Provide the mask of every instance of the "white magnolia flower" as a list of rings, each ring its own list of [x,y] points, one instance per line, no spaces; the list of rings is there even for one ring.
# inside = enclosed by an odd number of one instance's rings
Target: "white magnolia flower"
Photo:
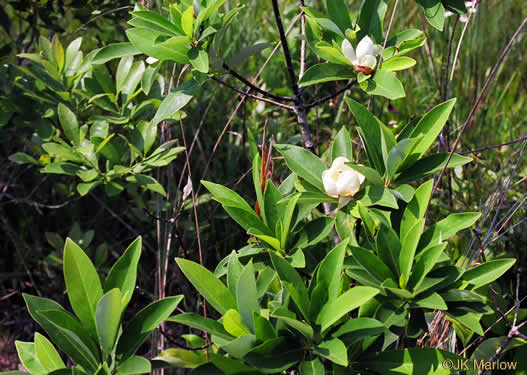
[[[330,168],[322,173],[322,179],[325,190],[328,195],[335,198],[339,198],[339,206],[343,206],[348,203],[355,194],[360,190],[360,185],[365,181],[365,176],[345,164],[345,163],[350,161],[344,157],[337,157],[334,161]]]
[[[362,72],[368,74],[374,70],[377,62],[376,56],[381,52],[383,46],[375,45],[369,36],[365,36],[358,44],[356,50],[353,47],[350,42],[346,39],[342,42],[341,48],[344,55],[354,66],[355,70],[358,72]]]
[[[159,61],[159,60],[153,57],[149,57],[146,59],[146,63],[150,65],[155,63]]]

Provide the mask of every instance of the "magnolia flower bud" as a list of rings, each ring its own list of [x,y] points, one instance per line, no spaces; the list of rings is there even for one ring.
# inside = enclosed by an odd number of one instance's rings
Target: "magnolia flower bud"
[[[360,189],[360,185],[365,181],[365,176],[345,164],[345,163],[350,161],[344,157],[337,157],[334,161],[330,168],[322,173],[322,179],[325,190],[328,195],[335,198],[344,198],[346,204]]]

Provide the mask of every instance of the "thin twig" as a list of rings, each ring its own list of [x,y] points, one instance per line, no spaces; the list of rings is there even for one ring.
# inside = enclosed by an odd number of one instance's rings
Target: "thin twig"
[[[492,149],[510,145],[518,143],[527,140],[527,134],[525,134],[519,138],[515,140],[499,144],[486,146],[476,149],[460,153],[458,154],[462,155],[466,155],[480,152],[485,151]]]
[[[311,103],[303,105],[307,109],[309,109],[315,107],[338,96],[349,89],[357,83],[357,79],[353,79],[343,88],[339,90],[333,94],[327,96],[319,99]]]
[[[264,90],[253,84],[238,73],[230,67],[224,62],[223,67],[224,69],[235,78],[249,87],[253,90],[265,96],[273,99],[280,102],[290,101],[294,101],[294,98],[275,95],[265,90]]]
[[[434,193],[438,186],[446,170],[455,150],[457,147],[463,134],[483,99],[488,88],[491,82],[495,76],[499,67],[502,63],[518,37],[527,22],[527,17],[526,17],[516,31],[505,48],[502,54],[493,68],[490,74],[483,87],[481,92],[471,110],[451,150],[448,158],[446,163],[437,179],[433,189],[432,194]]]
[[[275,105],[276,106],[290,111],[294,111],[294,107],[269,99],[262,97],[257,96],[247,92],[234,87],[221,79],[216,77],[213,77],[212,79],[224,86],[229,88],[234,91],[249,98],[255,99],[264,102]]]

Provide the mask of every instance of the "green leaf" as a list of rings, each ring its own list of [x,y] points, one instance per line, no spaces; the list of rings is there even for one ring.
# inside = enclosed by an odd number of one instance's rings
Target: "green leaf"
[[[180,34],[180,33],[176,25],[172,24],[169,20],[158,13],[152,11],[143,10],[137,11],[130,12],[134,18],[138,18],[149,22],[153,24],[161,29],[169,35],[173,35],[176,36]]]
[[[41,310],[34,312],[36,319],[39,323],[46,331],[49,336],[56,345],[74,361],[87,369],[97,369],[100,355],[97,347],[91,337],[76,319],[68,313],[62,310]]]
[[[440,31],[444,31],[443,30],[445,15],[445,10],[440,0],[417,0],[418,2],[424,9],[425,16],[429,23],[435,28]]]
[[[115,288],[119,289],[122,295],[122,311],[125,310],[132,296],[135,289],[138,262],[141,254],[142,243],[142,239],[139,235],[128,247],[123,254],[112,267],[109,272],[104,285],[104,292],[106,293]]]
[[[46,371],[49,372],[60,369],[66,367],[59,354],[56,350],[51,342],[44,336],[37,332],[36,331],[34,339],[35,345],[34,347],[37,359]],[[29,369],[26,365],[25,367]]]
[[[491,283],[502,275],[516,263],[516,259],[505,258],[503,259],[497,259],[488,261],[475,267],[470,269],[463,274],[462,279],[473,286],[473,289],[476,289],[480,287]]]
[[[450,309],[447,313],[448,318],[455,320],[468,328],[480,336],[484,336],[484,332],[482,327],[480,321],[482,315],[469,312],[454,310]]]
[[[447,151],[442,153],[437,153],[420,159],[407,169],[401,172],[395,181],[398,184],[410,183],[430,176],[442,170],[446,164],[450,154]],[[454,153],[451,158],[447,168],[453,168],[464,165],[472,161],[472,158],[459,155]]]
[[[238,309],[244,322],[250,329],[254,330],[254,319],[253,317],[254,313],[260,314],[260,307],[258,301],[256,283],[252,261],[251,259],[248,264],[243,269],[239,278],[236,290],[236,294]]]
[[[58,108],[58,113],[59,121],[63,130],[65,134],[72,143],[76,146],[80,146],[80,134],[79,125],[77,119],[75,115],[68,107],[61,103],[59,103]]]
[[[387,71],[398,71],[408,69],[412,67],[416,64],[416,60],[413,59],[409,57],[399,56],[395,57],[393,57],[387,60],[382,63],[382,70]]]
[[[77,190],[81,196],[84,196],[88,194],[88,193],[102,183],[100,182],[102,181],[92,181],[94,182],[84,183],[79,183],[77,186]]]
[[[294,268],[283,258],[273,252],[270,252],[271,259],[274,267],[280,278],[283,283],[285,282],[286,286],[292,297],[305,319],[309,321],[309,317],[308,313],[309,309],[309,298],[307,289],[303,280]]]
[[[408,138],[402,140],[393,147],[389,153],[387,162],[386,167],[386,175],[390,180],[400,168],[416,144],[420,140],[413,138]]]
[[[212,273],[200,265],[191,261],[180,258],[177,258],[176,261],[178,265],[187,278],[198,291],[212,306],[218,312],[223,315],[228,309],[236,309],[236,299],[219,279],[216,278],[213,273]]]
[[[438,310],[447,310],[448,308],[445,302],[441,296],[438,293],[434,292],[433,293],[423,298],[417,299],[414,302],[415,306],[422,308]]]
[[[104,354],[109,355],[111,354],[114,346],[118,330],[120,326],[122,307],[121,301],[122,297],[119,289],[114,288],[101,297],[96,310],[96,320],[97,332],[100,344]]]
[[[389,130],[387,130],[384,124],[365,107],[352,99],[346,97],[345,99],[347,104],[360,127],[360,134],[366,146],[367,153],[373,167],[380,175],[384,174],[385,167],[382,153],[381,138],[385,135],[390,138],[389,143],[393,143],[395,146],[395,139],[391,133],[388,134]]]
[[[95,313],[98,301],[104,295],[99,277],[93,264],[81,248],[68,238],[65,245],[63,266],[64,270],[64,277],[70,303],[75,313],[91,332],[96,332],[95,323]]]
[[[314,334],[313,328],[309,325],[296,319],[296,317],[294,313],[284,308],[278,308],[271,312],[271,317],[276,318],[282,321],[292,328],[293,328],[302,334],[306,338],[309,340],[313,340]]]
[[[461,363],[466,359],[450,352],[437,349],[427,348],[409,348],[411,349],[385,351],[379,352],[364,359],[360,364],[360,368],[369,370],[374,373],[390,375],[400,374],[429,375],[444,375],[454,373],[458,373],[460,369],[450,369],[443,363],[454,364]]]
[[[14,162],[18,164],[29,164],[40,165],[40,163],[35,159],[31,156],[25,153],[21,152],[16,152],[18,153],[13,154],[8,157],[9,160]]]
[[[360,82],[360,88],[370,95],[376,95],[385,97],[391,100],[395,100],[406,96],[403,85],[397,78],[395,73],[391,71],[381,70],[377,70],[373,77],[367,80]]]
[[[438,245],[430,247],[420,252],[416,257],[415,264],[414,268],[410,277],[409,285],[415,290],[419,287],[426,276],[434,267],[442,254],[448,243],[445,242]]]
[[[200,87],[199,83],[194,80],[192,80],[184,83],[178,87],[164,98],[161,104],[154,117],[153,121],[154,125],[158,124],[162,121],[167,119],[171,119],[174,114],[175,113],[183,108],[193,97],[199,88]]]
[[[160,194],[165,197],[166,196],[166,192],[162,185],[158,181],[152,177],[147,175],[139,174],[134,174],[126,178],[126,181],[134,184],[138,185],[143,188]]]
[[[330,63],[323,63],[312,66],[307,70],[299,81],[300,86],[308,86],[320,83],[341,80],[348,80],[354,78],[356,74],[351,65],[345,65]]]
[[[400,226],[400,236],[402,237],[409,232],[412,227],[416,224],[418,220],[424,218],[426,213],[431,195],[434,182],[433,180],[430,180],[420,186],[415,192],[414,196],[404,211]]]
[[[414,260],[416,250],[424,227],[424,219],[419,219],[411,228],[405,235],[402,239],[401,244],[401,250],[399,258],[399,264],[401,276],[401,280],[400,284],[401,288],[404,288],[409,280],[410,274]]]
[[[151,373],[152,367],[149,360],[139,356],[134,355],[129,358],[125,361],[119,364],[116,370],[116,375],[133,375]]]
[[[29,370],[32,375],[46,375],[48,372],[39,361],[36,355],[35,344],[29,342],[15,341],[16,351],[17,349],[18,356],[24,367]]]
[[[326,373],[324,366],[320,360],[321,359],[315,358],[314,360],[301,362],[300,367],[300,375],[325,375]]]
[[[223,316],[223,329],[231,335],[235,337],[240,337],[251,334],[251,331],[244,322],[242,316],[237,310],[233,309],[229,309]]]
[[[254,335],[247,335],[241,336],[222,346],[222,349],[226,352],[231,356],[235,358],[242,358],[251,350],[254,345],[256,340]]]
[[[413,165],[432,145],[441,132],[457,100],[454,98],[438,105],[424,115],[417,124],[410,135],[410,138],[416,138],[421,137],[415,146],[412,152],[403,165],[401,169],[405,169]]]
[[[379,43],[384,39],[383,34],[383,22],[387,9],[387,0],[364,0],[362,3],[357,23],[360,29],[359,34],[360,38],[365,35],[369,35],[373,40]]]
[[[64,67],[64,71],[66,71],[66,73],[74,61],[79,52],[80,47],[82,43],[82,37],[78,37],[69,44],[66,50],[65,56]]]
[[[351,246],[351,252],[353,256],[363,267],[366,270],[374,277],[381,282],[386,279],[393,279],[394,277],[388,266],[383,263],[374,253],[366,249],[359,247]]]
[[[344,157],[349,160],[353,160],[352,150],[352,146],[350,134],[348,132],[345,127],[342,127],[335,137],[331,145],[329,157],[329,162],[331,163],[338,157]]]
[[[422,243],[424,245],[435,244],[448,239],[461,230],[471,227],[480,217],[482,213],[476,213],[467,212],[463,213],[457,213],[451,214],[431,227],[423,234]]]
[[[385,325],[381,322],[375,319],[363,317],[358,317],[347,321],[346,323],[339,327],[340,328],[331,335],[334,337],[341,337],[342,340],[347,343],[354,343],[365,339],[369,337],[373,337],[386,331]]]
[[[310,152],[300,147],[283,144],[278,144],[273,146],[281,153],[285,160],[287,165],[293,173],[302,178],[320,190],[321,191],[325,191],[322,183],[322,172],[327,169],[323,161]]]
[[[347,29],[352,29],[352,25],[349,13],[344,0],[326,0],[327,10],[328,8],[328,13],[330,17],[337,26],[343,31]]]
[[[337,298],[340,286],[340,282],[344,258],[349,240],[344,238],[341,243],[328,253],[320,263],[318,268],[316,280],[318,284],[323,283],[328,297],[328,301],[331,301]]]
[[[367,302],[372,298],[379,293],[379,290],[374,288],[363,286],[356,286],[342,294],[336,299],[324,305],[319,314],[316,323],[321,325],[321,331],[324,332],[329,328],[344,315]]]
[[[128,56],[120,59],[116,72],[115,80],[116,92],[117,94],[120,93],[129,75],[134,60],[133,56]]]
[[[117,353],[122,356],[120,360],[125,360],[134,354],[140,348],[143,343],[158,326],[170,316],[184,297],[180,295],[158,300],[150,304],[138,312],[124,328],[122,335],[119,339],[117,347]]]
[[[336,338],[334,338],[326,341],[322,341],[318,346],[313,347],[313,353],[321,356],[328,359],[334,363],[343,366],[348,366],[348,360],[347,351],[346,347],[342,341]]]
[[[181,324],[186,325],[192,328],[198,329],[211,334],[228,341],[232,340],[233,338],[224,328],[222,324],[215,320],[203,317],[195,313],[183,313],[167,318],[167,321],[173,322]]]
[[[194,368],[206,363],[207,363],[207,358],[204,351],[187,350],[178,348],[171,348],[164,351],[153,359],[163,361],[169,364],[174,367]]]
[[[133,43],[125,42],[120,43],[116,43],[107,45],[97,51],[95,55],[91,61],[92,64],[103,64],[114,59],[119,58],[141,54],[142,53],[131,44]]]
[[[184,32],[188,37],[192,38],[193,34],[194,14],[194,8],[193,6],[189,6],[183,13],[181,17],[181,26]]]
[[[209,57],[206,51],[200,48],[196,47],[192,47],[188,52],[188,56],[190,63],[194,69],[202,73],[209,73]]]
[[[251,56],[255,55],[268,48],[273,45],[270,43],[258,43],[244,48],[229,59],[229,66],[233,67],[241,63]]]
[[[187,55],[188,51],[190,48],[190,39],[186,36],[175,36],[161,43],[155,43],[158,39],[159,34],[153,32],[145,28],[136,27],[126,31],[129,40],[136,49],[147,55],[163,61],[169,60],[181,64],[185,64],[189,62]]]
[[[42,144],[42,148],[50,155],[54,157],[58,157],[62,160],[67,161],[72,161],[78,163],[84,163],[86,160],[82,155],[74,150],[68,146],[51,142]]]

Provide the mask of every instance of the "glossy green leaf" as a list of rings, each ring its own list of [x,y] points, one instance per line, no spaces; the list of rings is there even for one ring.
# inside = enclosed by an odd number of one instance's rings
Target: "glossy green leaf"
[[[400,229],[400,236],[401,238],[408,233],[418,220],[424,218],[427,210],[431,195],[434,182],[433,180],[430,180],[420,186],[415,192],[414,196],[407,206],[404,212],[401,220]]]
[[[414,260],[416,250],[424,227],[424,219],[419,219],[410,229],[403,237],[401,243],[401,250],[399,258],[399,265],[401,276],[400,286],[403,288],[407,285]]]
[[[163,361],[174,367],[190,368],[194,368],[206,363],[207,363],[207,357],[203,351],[188,350],[179,348],[171,348],[164,351],[153,359]]]
[[[344,238],[341,243],[328,253],[320,263],[319,266],[316,279],[317,283],[323,283],[328,297],[328,301],[331,301],[337,298],[340,286],[340,282],[344,258],[349,240]]]
[[[236,309],[236,299],[220,280],[216,278],[216,276],[205,268],[198,264],[188,260],[177,257],[176,261],[178,265],[187,278],[198,291],[220,314],[224,314],[228,309]]]
[[[18,164],[29,164],[40,165],[40,164],[36,159],[29,155],[20,151],[9,156],[8,159]]]
[[[347,8],[346,4],[344,0],[326,0],[326,4],[328,11],[328,13],[333,22],[343,31],[347,29],[352,29],[352,25],[349,12]]]
[[[316,323],[321,325],[322,332],[326,331],[333,324],[346,314],[365,303],[379,293],[379,290],[374,288],[363,286],[356,286],[342,294],[336,299],[324,305],[317,318]]]
[[[123,357],[121,360],[124,360],[136,353],[143,343],[158,326],[170,316],[184,297],[180,295],[158,300],[150,304],[138,312],[124,328],[118,343],[116,352]]]
[[[125,42],[121,43],[117,43],[109,44],[97,51],[97,52],[91,61],[92,64],[103,64],[114,59],[119,58],[130,56],[134,56],[142,53],[131,44],[133,43]]]
[[[48,372],[46,368],[41,364],[36,355],[35,344],[29,342],[15,341],[16,351],[17,349],[18,356],[24,367],[31,372],[32,375],[46,375]]]
[[[419,298],[414,301],[415,306],[422,308],[438,310],[447,310],[448,307],[443,299],[438,293],[435,292],[423,298]]]
[[[56,350],[51,342],[44,336],[37,332],[36,331],[34,339],[35,345],[34,347],[36,356],[38,360],[42,366],[48,372],[60,369],[66,367],[62,359],[59,354]]]
[[[118,289],[114,288],[101,297],[96,310],[96,325],[99,342],[104,353],[107,355],[111,354],[114,346],[118,330],[120,326],[122,307],[121,301],[122,297],[121,293]]]
[[[353,66],[330,63],[323,63],[312,66],[306,70],[299,82],[300,86],[308,86],[313,85],[318,83],[329,82],[340,80],[348,80],[354,78],[356,74],[352,67]]]
[[[411,348],[400,350],[393,350],[381,351],[362,360],[359,368],[380,374],[393,375],[397,374],[414,375],[443,375],[457,373],[460,369],[449,369],[444,363],[455,364],[464,362],[465,358],[444,350],[429,348]]]
[[[305,323],[298,320],[293,312],[289,311],[284,308],[278,308],[271,313],[271,317],[276,318],[282,321],[290,327],[300,332],[303,336],[309,340],[312,340],[314,336],[314,330],[310,325]]]
[[[178,323],[189,326],[189,327],[201,330],[203,331],[219,337],[225,340],[232,340],[233,338],[223,327],[223,325],[217,321],[209,318],[205,318],[195,313],[183,313],[167,318],[167,321]]]
[[[375,336],[382,333],[387,329],[383,323],[375,319],[371,318],[361,317],[351,319],[339,327],[340,328],[331,335],[334,337],[341,337],[341,339],[347,343],[350,342],[355,342],[363,340],[369,337]]]
[[[162,185],[158,181],[152,177],[147,175],[139,174],[134,174],[126,178],[126,181],[137,185],[145,189],[161,194],[162,196],[166,196],[166,192]]]
[[[273,252],[270,252],[271,259],[274,267],[279,276],[282,281],[287,283],[286,287],[287,287],[292,297],[305,319],[309,320],[308,310],[309,312],[309,298],[307,289],[303,280],[294,268],[283,258]]]
[[[192,47],[188,52],[188,56],[190,63],[194,69],[202,73],[209,73],[209,59],[208,55],[206,51],[200,48],[196,47]]]
[[[58,113],[59,121],[63,130],[65,134],[72,143],[76,146],[80,146],[80,134],[79,125],[77,119],[75,115],[68,107],[61,103],[59,103],[58,108]]]
[[[387,0],[364,0],[361,6],[357,23],[360,28],[359,34],[361,39],[365,35],[369,35],[375,42],[380,43],[383,41],[383,22],[387,9]]]
[[[323,161],[310,152],[300,147],[283,144],[278,144],[274,146],[284,158],[287,165],[293,173],[302,178],[317,188],[321,191],[325,191],[322,182],[322,172],[327,169]]]
[[[360,82],[360,86],[364,91],[370,95],[376,95],[385,97],[391,100],[395,100],[406,96],[404,88],[401,82],[397,79],[396,74],[392,71],[378,70],[373,77],[365,81]]]
[[[331,163],[338,157],[344,157],[349,160],[353,160],[351,138],[349,133],[345,127],[342,127],[335,137],[332,143],[330,151],[329,160]]]
[[[325,375],[326,373],[324,366],[320,360],[321,359],[315,358],[314,360],[301,362],[300,367],[300,375]]]
[[[415,290],[419,287],[426,276],[435,266],[448,243],[445,242],[438,245],[430,247],[420,252],[416,257],[415,264],[414,268],[410,277],[409,285]]]
[[[223,326],[226,332],[235,337],[240,337],[251,334],[251,331],[244,322],[242,316],[237,310],[233,309],[229,309],[223,316]]]
[[[161,121],[172,118],[175,113],[183,108],[193,97],[199,88],[201,86],[196,81],[192,80],[184,83],[178,87],[173,91],[166,96],[161,104],[154,117],[153,121],[154,125],[158,125]]]
[[[416,64],[416,60],[413,59],[409,57],[401,56],[396,56],[398,57],[393,57],[387,60],[382,63],[382,70],[389,71],[395,71],[404,70],[408,69],[412,67]]]
[[[387,162],[386,167],[386,175],[390,180],[400,168],[417,143],[419,139],[412,138],[408,138],[402,140],[393,147],[389,153]]]
[[[332,362],[342,366],[347,366],[348,362],[347,349],[343,342],[337,338],[334,338],[326,341],[323,341],[318,345],[313,348],[313,353],[317,354],[323,357],[328,359]]]
[[[466,271],[463,275],[462,279],[473,286],[474,290],[484,285],[489,284],[501,276],[516,263],[516,259],[503,258],[505,259],[497,259],[491,260],[477,266]]]
[[[74,39],[68,46],[65,53],[64,66],[64,70],[66,73],[71,66],[79,52],[80,47],[82,43],[82,37],[77,37],[79,38]]]
[[[351,247],[351,252],[353,256],[363,267],[367,271],[378,280],[381,282],[386,279],[392,278],[393,280],[394,276],[388,267],[372,252],[366,249],[359,247]]]
[[[145,358],[138,356],[133,355],[125,361],[119,364],[116,370],[116,375],[133,375],[151,373],[152,367],[150,361]]]
[[[455,98],[438,105],[424,115],[417,124],[410,135],[411,138],[416,138],[421,137],[415,146],[410,156],[406,160],[401,169],[405,169],[413,165],[432,145],[441,132],[447,121],[456,102]]]
[[[186,36],[175,36],[161,43],[156,43],[159,35],[145,28],[136,28],[127,29],[126,33],[133,46],[138,50],[147,55],[163,61],[167,60],[182,64],[185,64],[189,62],[187,55],[188,51],[190,48],[190,39]]]
[[[440,0],[417,0],[419,4],[423,7],[426,18],[431,25],[439,31],[443,31],[444,22],[445,16],[445,10]]]
[[[184,32],[188,37],[192,38],[193,34],[194,14],[194,8],[193,6],[189,6],[183,13],[181,17],[181,26]]]
[[[254,268],[251,260],[243,269],[240,275],[236,291],[236,296],[238,308],[244,322],[250,329],[254,330],[254,321],[253,314],[255,313],[259,314],[260,308],[258,301],[257,294],[256,282],[254,274]]]
[[[99,277],[93,264],[81,248],[68,238],[65,245],[64,252],[64,277],[70,303],[77,316],[90,331],[95,332],[95,313],[98,301],[104,295]]]
[[[443,153],[438,153],[427,156],[420,159],[411,166],[401,172],[395,181],[398,184],[411,183],[418,180],[429,177],[434,174],[442,170],[446,164],[450,153],[445,152]],[[453,168],[464,165],[472,161],[472,158],[459,155],[454,153],[448,164],[448,168]]]
[[[156,12],[144,10],[136,11],[130,12],[134,18],[142,19],[151,23],[162,29],[170,35],[179,35],[179,31],[177,27],[173,24],[166,18]]]

